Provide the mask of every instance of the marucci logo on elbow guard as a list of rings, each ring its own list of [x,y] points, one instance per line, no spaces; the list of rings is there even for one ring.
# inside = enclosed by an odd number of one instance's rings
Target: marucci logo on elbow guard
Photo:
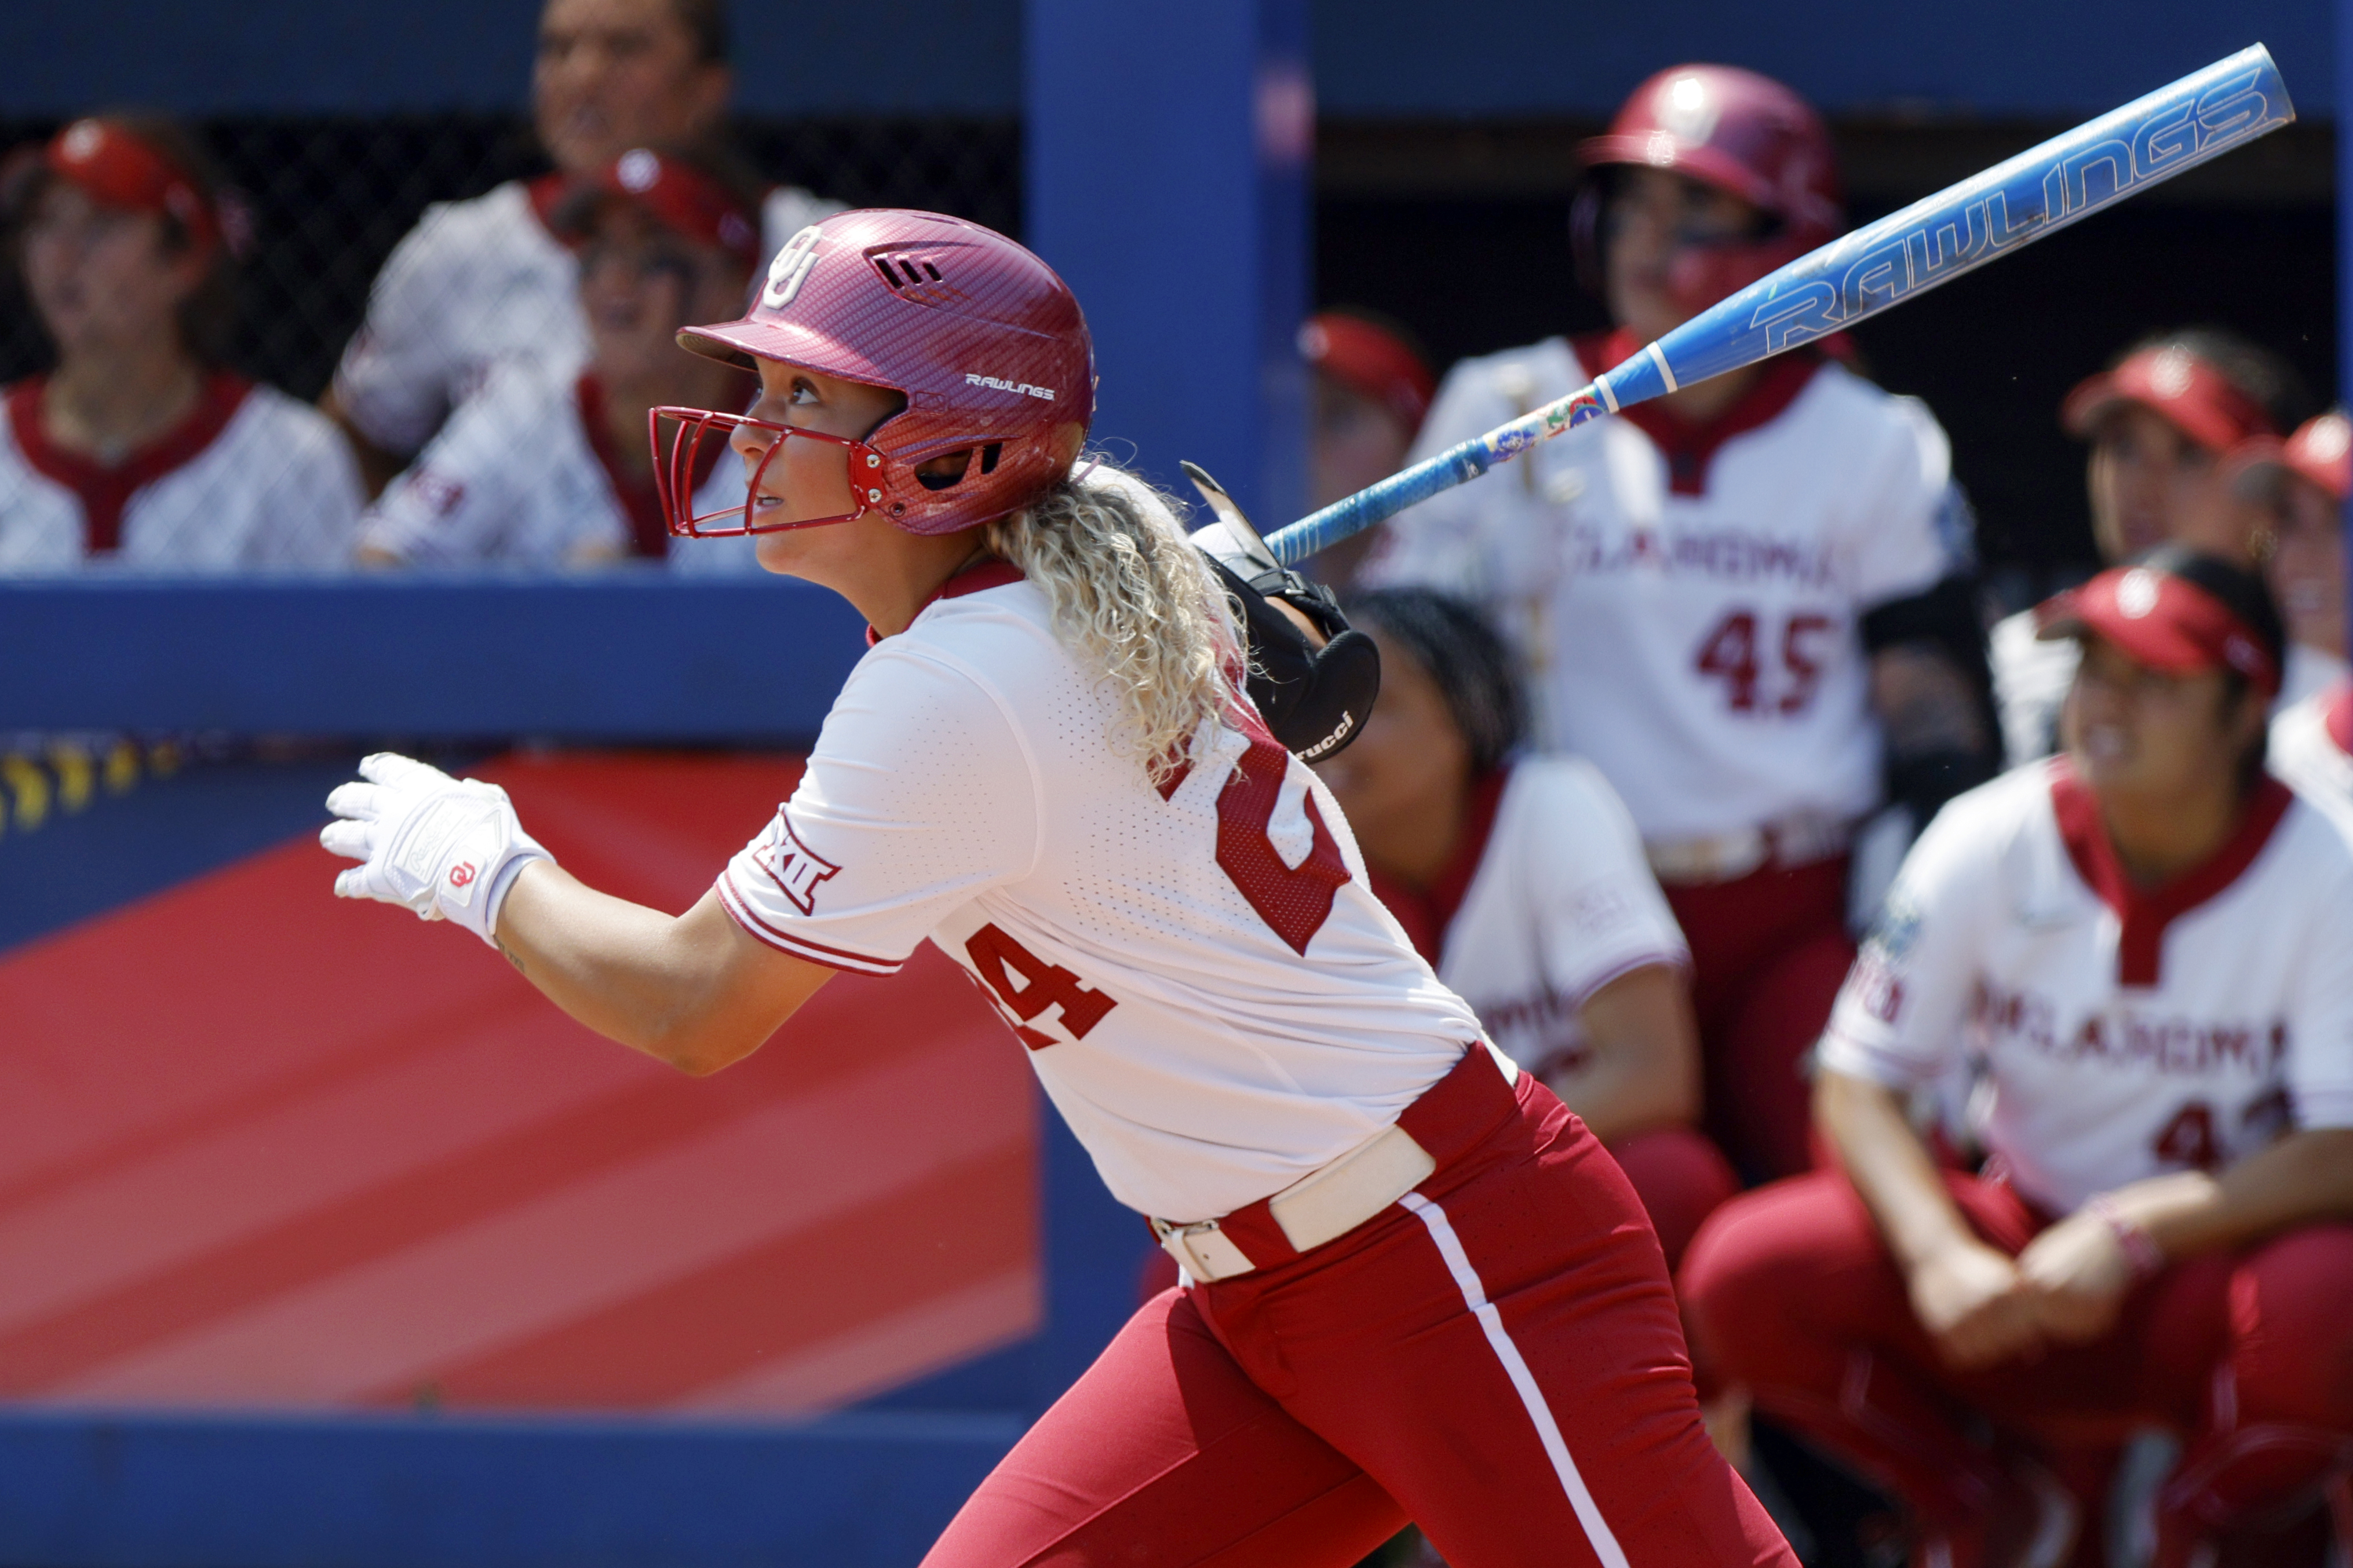
[[[967,384],[1027,395],[1047,401],[1055,401],[1056,395],[1052,390],[1024,383],[1014,382],[967,372],[964,377]]]

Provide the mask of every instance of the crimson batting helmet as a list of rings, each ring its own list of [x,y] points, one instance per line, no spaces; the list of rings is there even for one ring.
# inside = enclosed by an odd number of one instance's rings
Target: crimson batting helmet
[[[1029,250],[987,227],[944,215],[878,208],[840,214],[799,232],[775,257],[751,312],[736,321],[682,329],[681,346],[733,363],[768,359],[902,394],[907,405],[859,441],[732,414],[672,407],[653,411],[657,479],[672,533],[703,537],[818,526],[878,512],[910,533],[940,534],[971,528],[1013,512],[1070,472],[1093,413],[1092,342],[1079,304],[1061,279]],[[852,510],[786,523],[752,523],[756,471],[743,508],[695,517],[691,506],[701,445],[742,425],[776,433],[761,469],[792,439],[817,440],[847,447]],[[962,451],[970,455],[955,475],[916,473],[919,465]],[[660,449],[663,420],[676,422],[667,455]]]
[[[1662,71],[1635,89],[1604,134],[1581,144],[1579,158],[1588,168],[1648,167],[1677,173],[1734,195],[1773,219],[1771,232],[1740,243],[1687,247],[1671,275],[1670,286],[1680,303],[1695,313],[1834,237],[1845,228],[1842,195],[1834,150],[1824,123],[1805,99],[1776,80],[1736,67],[1687,64]],[[1580,273],[1598,279],[1601,188],[1590,185],[1579,197],[1575,218]]]

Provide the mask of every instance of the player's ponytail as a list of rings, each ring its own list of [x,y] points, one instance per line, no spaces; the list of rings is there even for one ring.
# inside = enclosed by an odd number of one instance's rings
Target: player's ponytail
[[[1137,478],[1103,462],[1082,463],[1082,477],[1060,481],[1020,511],[986,526],[990,551],[1018,567],[1046,594],[1057,636],[1118,691],[1123,716],[1112,738],[1117,751],[1137,761],[1156,787],[1184,763],[1205,721],[1220,719],[1231,699],[1229,673],[1241,668],[1241,645],[1223,586],[1186,534],[1172,503]]]

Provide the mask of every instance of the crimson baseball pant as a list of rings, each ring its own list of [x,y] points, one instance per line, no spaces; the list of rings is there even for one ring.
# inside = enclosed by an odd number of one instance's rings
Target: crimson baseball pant
[[[1823,1026],[1856,951],[1846,930],[1847,856],[1792,868],[1771,867],[1724,883],[1667,885],[1662,889],[1692,951],[1694,1002],[1702,1037],[1706,1129],[1734,1162],[1755,1178],[1793,1174],[1810,1167],[1810,1089],[1803,1076],[1803,1062]]]
[[[2166,1426],[2185,1438],[2184,1455],[2158,1499],[2161,1562],[2179,1561],[2186,1544],[2295,1505],[2353,1457],[2353,1225],[2306,1226],[2241,1252],[2197,1258],[2171,1267],[2132,1291],[2115,1329],[2101,1340],[1967,1373],[1947,1369],[1914,1316],[1904,1280],[1867,1210],[1842,1173],[1822,1172],[1770,1185],[1725,1205],[1696,1237],[1679,1280],[1699,1349],[1715,1376],[1750,1387],[1758,1408],[1852,1460],[1938,1527],[1959,1526],[1983,1507],[1998,1479],[1997,1458],[1970,1435],[1979,1416],[2008,1438],[2054,1450],[2114,1444],[2139,1426]],[[2015,1256],[2048,1222],[2005,1184],[1949,1172],[1946,1179],[1968,1222],[1989,1244]]]
[[[1656,1242],[1628,1183],[1579,1121],[1528,1074],[1513,1089],[1479,1050],[1400,1119],[1440,1166],[1420,1189],[1336,1241],[1298,1256],[1270,1223],[1225,1225],[1258,1270],[1155,1297],[984,1482],[926,1558],[927,1568],[1013,1568],[1022,1564],[1347,1568],[1411,1520],[1456,1568],[1797,1566],[1771,1521],[1704,1435],[1692,1389],[1676,1307]]]

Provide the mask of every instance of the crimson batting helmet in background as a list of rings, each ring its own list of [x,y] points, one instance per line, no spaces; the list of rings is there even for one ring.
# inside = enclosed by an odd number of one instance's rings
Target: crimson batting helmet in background
[[[1833,146],[1821,119],[1803,98],[1776,80],[1739,68],[1687,64],[1662,71],[1639,86],[1621,107],[1606,133],[1582,143],[1578,157],[1588,168],[1650,167],[1682,174],[1738,196],[1772,219],[1769,230],[1746,242],[1688,247],[1675,264],[1669,284],[1677,300],[1694,314],[1844,232],[1842,194]],[[1580,275],[1598,289],[1600,278],[1600,226],[1607,181],[1591,183],[1578,197],[1573,219]]]
[[[798,233],[775,257],[752,310],[739,321],[681,330],[682,347],[740,365],[765,358],[903,394],[907,405],[860,441],[841,440],[738,415],[700,410],[656,410],[679,425],[666,458],[657,434],[657,469],[672,532],[705,536],[817,526],[878,512],[911,533],[940,535],[1008,516],[1068,474],[1082,447],[1092,415],[1093,365],[1090,335],[1075,296],[1044,262],[1016,242],[973,222],[926,212],[876,209],[840,213]],[[749,497],[741,510],[691,516],[693,458],[700,443],[745,425],[778,433],[770,458],[791,438],[822,440],[848,447],[853,510],[836,516],[754,526]],[[960,451],[971,454],[959,475],[918,475],[917,466]]]

